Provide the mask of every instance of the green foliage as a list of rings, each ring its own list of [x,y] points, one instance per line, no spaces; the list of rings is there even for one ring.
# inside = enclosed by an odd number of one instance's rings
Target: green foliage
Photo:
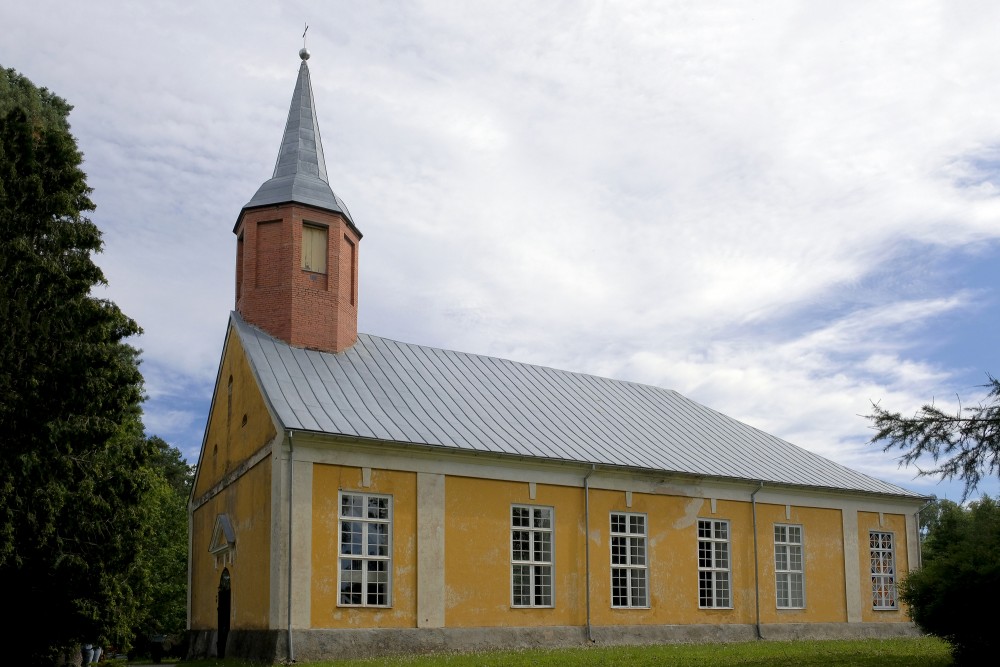
[[[106,281],[91,257],[102,249],[100,230],[83,214],[94,209],[81,165],[82,158],[68,125],[69,104],[10,69],[0,69],[0,431],[3,435],[0,463],[0,586],[12,609],[6,629],[14,640],[7,656],[19,664],[49,664],[58,652],[86,639],[126,646],[145,597],[148,576],[140,566],[138,545],[147,543],[154,528],[144,501],[156,484],[157,474],[147,465],[153,452],[142,431],[140,405],[144,395],[137,350],[125,342],[141,329],[112,302],[92,296],[92,289]]]
[[[942,638],[950,644],[957,662],[970,664],[991,663],[1000,645],[996,630],[995,605],[1000,593],[1000,505],[992,498],[985,496],[966,508],[948,501],[939,501],[937,515],[929,529],[929,535],[923,547],[923,567],[905,577],[900,586],[900,597],[910,608],[911,617],[925,631]]]
[[[901,459],[905,465],[917,465],[928,455],[938,466],[929,470],[920,470],[918,474],[938,476],[948,480],[958,477],[965,482],[963,501],[974,491],[984,474],[989,477],[1000,475],[1000,380],[988,375],[987,396],[977,405],[959,409],[955,414],[945,413],[932,403],[925,405],[912,417],[904,417],[899,413],[886,410],[875,404],[869,418],[877,432],[871,443],[882,443],[885,451],[896,449],[903,451]]]
[[[181,452],[158,437],[149,438],[154,454],[151,464],[158,474],[147,500],[147,508],[156,530],[150,535],[149,543],[143,545],[143,564],[149,575],[150,597],[135,628],[138,643],[152,635],[181,636],[186,628],[187,574],[187,546],[188,538],[187,503],[190,493],[194,470],[183,458]]]

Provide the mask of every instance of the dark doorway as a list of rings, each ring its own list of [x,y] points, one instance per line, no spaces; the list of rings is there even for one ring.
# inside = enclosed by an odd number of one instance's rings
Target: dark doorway
[[[228,569],[224,569],[220,578],[218,594],[218,627],[217,650],[217,657],[221,658],[225,658],[226,646],[230,627],[231,605],[231,581]]]

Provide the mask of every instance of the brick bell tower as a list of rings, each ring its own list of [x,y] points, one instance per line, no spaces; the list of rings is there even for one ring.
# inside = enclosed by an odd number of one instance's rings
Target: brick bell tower
[[[358,288],[358,246],[362,237],[342,200],[334,194],[329,183],[307,62],[310,54],[304,47],[300,52],[301,63],[273,176],[263,184],[242,210],[233,230],[237,237],[236,277],[236,309],[243,319],[291,345],[336,353],[351,347],[357,338]]]

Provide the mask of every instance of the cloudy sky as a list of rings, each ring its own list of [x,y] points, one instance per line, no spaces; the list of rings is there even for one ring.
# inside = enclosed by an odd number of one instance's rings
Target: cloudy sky
[[[951,407],[980,400],[987,372],[1000,374],[1000,46],[1000,2],[720,2],[541,2],[117,1],[36,1],[0,5],[0,62],[68,99],[106,246],[98,259],[110,283],[102,292],[142,325],[147,427],[196,461],[234,292],[235,222],[240,209],[271,175],[297,71],[304,24],[309,23],[310,66],[331,182],[361,228],[360,330],[398,340],[489,355],[663,386],[841,463],[921,492],[958,500],[962,486],[919,478],[868,442],[871,401],[910,414],[927,399]],[[993,480],[980,489],[995,496],[1000,486]]]

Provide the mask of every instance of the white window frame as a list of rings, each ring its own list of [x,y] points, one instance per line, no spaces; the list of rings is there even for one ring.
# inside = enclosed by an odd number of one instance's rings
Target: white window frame
[[[388,608],[392,606],[392,596],[393,500],[391,495],[341,490],[338,494],[338,588],[337,607],[373,607]],[[359,572],[360,581],[344,581],[344,572]],[[360,510],[355,514],[354,505],[344,505],[347,497],[360,500]],[[360,584],[360,590],[344,592],[344,585]],[[345,570],[347,562],[358,565]],[[359,602],[346,597],[360,596]],[[377,504],[384,500],[384,511]],[[379,581],[378,574],[384,574],[384,581]],[[380,584],[384,586],[382,592],[377,588]],[[354,534],[359,536],[357,540],[353,539]]]
[[[895,542],[895,534],[889,531],[871,530],[869,534],[871,588],[872,596],[872,605],[874,610],[898,610],[898,601],[896,585]]]
[[[776,597],[776,608],[781,609],[805,609],[804,533],[803,526],[799,524],[780,524],[774,524],[775,593]]]
[[[649,589],[648,518],[645,513],[636,513],[613,511],[610,514],[610,538],[609,543],[611,571],[611,608],[649,608]],[[624,583],[624,595],[616,591],[616,579]],[[616,518],[620,520],[620,528],[616,530]]]
[[[726,520],[698,518],[696,526],[697,532],[698,593],[699,609],[732,609],[732,582],[731,567],[732,559],[730,521]],[[708,598],[703,594],[705,582],[708,584]]]
[[[513,504],[510,510],[511,606],[517,608],[552,608],[555,604],[555,512],[552,506]]]

